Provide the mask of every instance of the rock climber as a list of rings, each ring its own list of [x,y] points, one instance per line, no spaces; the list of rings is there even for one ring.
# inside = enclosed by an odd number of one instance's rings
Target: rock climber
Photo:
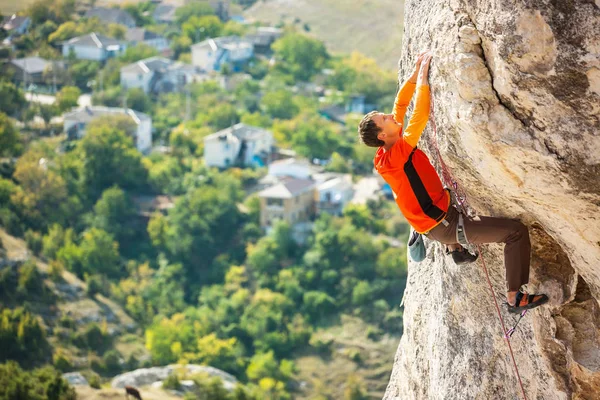
[[[444,187],[437,173],[424,152],[416,147],[429,118],[430,108],[430,93],[428,74],[432,55],[428,51],[418,55],[414,71],[401,87],[397,95],[392,115],[373,111],[364,116],[358,127],[360,139],[366,146],[378,148],[374,160],[375,168],[392,189],[398,206],[406,219],[415,231],[446,245],[447,251],[458,265],[473,262],[478,258],[459,244],[505,243],[504,256],[507,286],[507,305],[510,312],[517,313],[542,305],[548,301],[546,294],[529,294],[521,289],[529,280],[531,246],[528,229],[522,222],[512,219],[481,216],[471,217],[460,212],[452,200],[451,192]],[[416,90],[414,110],[405,129],[402,128],[406,110]]]

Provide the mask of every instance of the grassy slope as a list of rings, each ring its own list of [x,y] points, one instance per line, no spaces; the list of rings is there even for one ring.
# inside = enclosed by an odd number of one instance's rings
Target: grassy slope
[[[63,315],[68,315],[76,322],[78,331],[82,331],[90,323],[90,319],[94,318],[99,320],[100,325],[105,318],[107,322],[108,331],[117,331],[113,344],[120,352],[124,359],[128,358],[130,354],[134,354],[137,358],[149,356],[145,348],[141,330],[135,326],[134,322],[119,305],[99,294],[89,297],[86,293],[86,284],[68,271],[63,271],[62,280],[59,285],[47,278],[45,283],[58,297],[56,307],[52,306],[49,309],[46,305],[31,303],[32,309],[41,316],[48,332],[55,333],[48,336],[48,341],[55,351],[59,349],[71,358],[81,368],[85,369],[87,351],[65,344],[60,338],[61,328],[55,324]],[[25,242],[8,234],[0,228],[0,238],[6,250],[6,257],[13,259],[24,258],[27,254],[27,246]],[[48,273],[48,267],[46,263],[36,259],[38,267],[44,273]],[[78,288],[77,294],[73,294],[71,289],[65,293],[65,287]],[[126,333],[129,326],[133,327],[133,332],[129,334]],[[132,335],[139,340],[131,340]]]
[[[324,41],[331,52],[349,53],[355,50],[375,59],[383,67],[395,69],[400,55],[403,26],[403,0],[259,0],[256,4],[244,12],[244,16],[248,19],[276,24],[282,20],[287,23],[293,23],[295,18],[300,18],[300,29],[306,22],[310,27],[310,33],[319,39]]]
[[[342,315],[337,325],[318,331],[317,336],[322,339],[333,339],[333,349],[331,357],[328,359],[312,354],[301,355],[294,360],[299,370],[297,381],[305,382],[306,388],[295,398],[300,399],[314,399],[317,393],[333,399],[344,399],[344,392],[349,376],[354,375],[363,383],[363,387],[369,399],[381,399],[385,391],[390,375],[397,346],[400,338],[396,336],[384,335],[379,341],[375,342],[367,338],[366,333],[368,326],[365,322],[358,318],[346,315]],[[358,352],[361,359],[360,363],[351,360],[349,355],[353,352]]]

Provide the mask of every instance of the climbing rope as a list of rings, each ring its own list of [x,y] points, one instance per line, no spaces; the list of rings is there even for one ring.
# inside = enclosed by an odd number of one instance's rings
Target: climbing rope
[[[454,179],[447,166],[444,162],[438,147],[437,138],[437,129],[435,121],[434,100],[432,94],[431,99],[431,116],[430,120],[432,124],[433,132],[433,145],[436,151],[439,163],[442,170],[442,177],[446,184],[450,182],[456,194],[457,202],[465,213],[469,207],[466,194]],[[514,328],[507,330],[502,316],[489,275],[484,258],[479,245],[477,245],[477,250],[481,257],[483,267],[501,325],[503,333],[503,337],[506,341],[513,364],[517,379],[521,389],[524,400],[527,400],[526,394],[524,388],[515,359],[510,341],[510,339],[522,317],[525,315],[526,311],[522,313]]]

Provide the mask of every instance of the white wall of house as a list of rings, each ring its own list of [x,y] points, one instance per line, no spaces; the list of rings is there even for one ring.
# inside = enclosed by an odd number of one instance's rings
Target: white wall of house
[[[151,150],[152,144],[152,121],[149,119],[143,119],[138,126],[137,131],[136,146],[139,151],[143,153],[147,153]]]
[[[314,172],[312,167],[307,163],[302,162],[298,161],[291,163],[285,162],[275,162],[270,164],[268,168],[269,172],[269,175],[276,176],[291,176],[295,178],[302,179],[308,179]]]
[[[137,127],[135,140],[136,148],[143,153],[147,153],[151,150],[152,144],[152,121],[149,119],[142,119]],[[64,130],[65,132],[71,129],[74,125],[78,125],[77,136],[81,139],[85,134],[86,128],[86,124],[79,122],[79,120],[65,117],[63,123]]]
[[[127,89],[134,88],[139,88],[143,89],[145,93],[149,93],[152,89],[150,86],[151,81],[154,74],[152,72],[148,73],[126,72],[121,72],[120,77],[120,83],[122,87]]]
[[[213,51],[210,46],[202,46],[200,47],[192,47],[192,63],[193,65],[209,72],[215,71],[215,64],[222,51],[222,50]]]
[[[143,43],[156,49],[160,52],[161,52],[169,48],[169,43],[166,38],[162,37],[153,39],[145,40],[144,39]]]
[[[252,165],[253,157],[260,154],[261,152],[265,152],[269,154],[274,143],[274,141],[272,133],[267,131],[263,136],[254,140],[247,140],[247,148],[244,161],[245,165]]]
[[[240,149],[241,144],[239,140],[232,135],[228,135],[227,140],[221,140],[216,136],[210,135],[205,138],[204,143],[204,154],[205,164],[210,167],[226,168],[234,163]]]
[[[253,49],[252,46],[241,46],[243,47],[238,47],[228,50],[229,54],[228,57],[231,62],[235,62],[244,61],[252,57],[253,53]]]
[[[65,44],[63,47],[63,56],[68,57],[72,48],[74,52],[77,59],[82,59],[98,61],[103,61],[107,58],[107,54],[105,49],[96,47],[89,46],[85,46],[69,45]]]

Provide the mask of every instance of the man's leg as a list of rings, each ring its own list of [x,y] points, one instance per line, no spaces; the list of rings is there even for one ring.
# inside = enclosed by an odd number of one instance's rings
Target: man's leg
[[[506,278],[508,291],[516,293],[522,285],[529,281],[530,258],[531,247],[528,229],[524,224],[516,220],[482,216],[471,218],[466,217],[464,220],[464,229],[467,241],[474,244],[495,243],[504,243],[504,257],[506,272]]]

